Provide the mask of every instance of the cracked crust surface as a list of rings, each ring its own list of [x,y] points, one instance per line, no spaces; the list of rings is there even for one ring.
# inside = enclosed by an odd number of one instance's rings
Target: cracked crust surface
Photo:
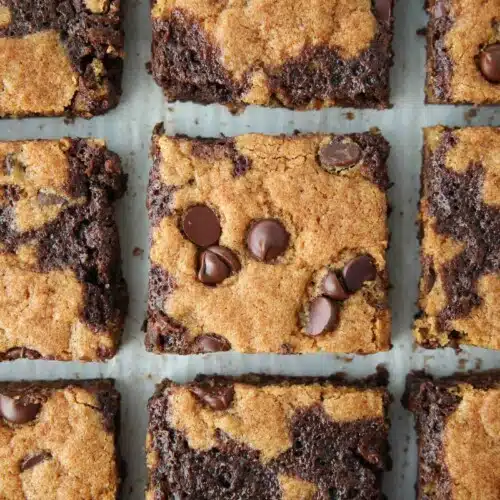
[[[480,51],[488,45],[500,42],[500,0],[487,0],[479,2],[475,0],[428,0],[427,7],[430,17],[427,33],[427,67],[426,102],[436,104],[446,103],[459,104],[500,104],[500,84],[487,81],[479,70],[478,60]]]
[[[362,107],[387,107],[389,94],[389,69],[392,63],[391,41],[392,29],[391,0],[386,0],[388,15],[381,16],[372,0],[302,0],[298,1],[282,0],[208,0],[154,0],[152,9],[153,31],[153,48],[152,71],[156,81],[164,90],[167,97],[173,100],[192,100],[204,103],[217,102],[237,108],[250,104],[296,108],[315,108],[339,105]]]
[[[119,460],[116,443],[119,430],[119,405],[120,397],[110,380],[93,381],[36,382],[0,382],[0,396],[8,396],[23,404],[41,404],[35,419],[23,424],[13,424],[0,416],[0,497],[11,500],[67,498],[114,500],[118,497],[119,481]]]
[[[500,496],[500,374],[499,370],[469,375],[462,374],[443,379],[435,379],[420,373],[409,376],[406,404],[415,415],[417,432],[419,439],[419,466],[418,499],[432,498],[438,500],[444,499],[463,500],[474,498],[493,500]]]
[[[352,385],[334,379],[249,376],[237,379],[226,377],[202,377],[195,382],[181,386],[165,380],[149,403],[150,420],[147,444],[149,479],[147,498],[153,499],[158,495],[179,495],[186,499],[199,498],[201,489],[213,499],[232,498],[248,499],[253,498],[290,500],[299,499],[315,500],[334,495],[338,498],[380,499],[381,474],[387,464],[388,394],[382,382]],[[219,387],[232,388],[234,394],[227,407],[215,410],[206,404],[199,394]]]
[[[90,0],[83,2],[76,0],[0,0],[0,117],[51,116],[64,115],[90,117],[107,111],[117,105],[121,91],[121,79],[123,52],[123,33],[121,29],[120,0]]]
[[[68,360],[97,360],[111,358],[116,351],[124,320],[127,304],[126,286],[121,273],[120,250],[112,203],[124,193],[126,177],[121,170],[119,157],[107,149],[101,140],[63,139],[59,141],[0,142],[0,360],[16,359],[20,357]]]
[[[500,158],[500,129],[484,127],[457,129],[434,127],[424,130],[424,162],[422,174],[422,196],[420,206],[422,276],[420,282],[420,295],[419,304],[421,312],[415,323],[416,341],[427,347],[437,347],[462,343],[496,349],[500,349],[500,337],[497,333],[500,327]]]
[[[388,239],[386,190],[389,185],[385,163],[389,146],[380,135],[354,134],[336,138],[358,144],[363,156],[352,168],[330,173],[321,167],[317,152],[332,141],[332,136],[318,135],[288,137],[280,136],[247,135],[221,140],[195,140],[155,135],[153,139],[154,168],[151,173],[148,204],[151,223],[151,263],[147,347],[156,352],[174,352],[184,354],[196,352],[197,338],[214,334],[234,350],[249,353],[262,352],[301,353],[322,351],[371,353],[388,349],[390,345],[390,314],[387,302],[386,251]],[[319,285],[327,267],[339,268],[358,254],[370,254],[376,263],[377,277],[343,303],[337,330],[315,337],[304,335],[304,313],[310,300],[319,295]],[[189,206],[206,203],[218,216],[222,229],[221,244],[236,253],[243,268],[216,288],[203,285],[196,277],[197,247],[184,237],[178,226],[183,213]],[[244,242],[250,222],[262,218],[277,218],[290,234],[290,244],[285,254],[273,265],[252,259]]]

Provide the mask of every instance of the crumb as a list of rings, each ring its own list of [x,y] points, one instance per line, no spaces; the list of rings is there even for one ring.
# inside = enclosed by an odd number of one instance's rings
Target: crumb
[[[369,130],[370,133],[374,135],[380,135],[381,133],[380,129],[377,127],[371,127]]]
[[[145,62],[145,68],[147,73],[150,75],[152,74],[152,67],[151,62],[147,62],[146,64]]]
[[[354,120],[356,117],[355,113],[350,111],[348,112],[343,113],[346,119],[352,121],[350,120]]]
[[[472,119],[476,117],[478,113],[478,110],[475,108],[470,108],[468,111],[464,112],[464,117],[465,121],[469,124],[471,123]]]
[[[458,360],[458,369],[461,370],[465,370],[468,360],[464,358]]]
[[[143,249],[139,247],[135,247],[132,253],[134,257],[142,257],[144,253],[144,251]]]
[[[66,117],[64,120],[65,125],[73,125],[75,122],[75,118],[73,117]]]
[[[426,36],[427,32],[427,28],[426,27],[422,27],[416,30],[417,37],[418,36]]]
[[[144,320],[141,326],[140,331],[144,333],[148,332],[147,331],[147,319],[144,319]]]
[[[475,363],[475,368],[476,370],[480,370],[482,366],[482,362],[483,362],[481,358],[476,358]]]

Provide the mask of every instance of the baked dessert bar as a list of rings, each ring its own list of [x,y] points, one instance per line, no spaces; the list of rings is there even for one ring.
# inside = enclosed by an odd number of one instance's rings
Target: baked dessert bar
[[[418,343],[429,348],[466,344],[495,349],[500,349],[500,163],[500,128],[485,127],[454,129],[443,127],[432,127],[424,130],[424,152],[422,176],[422,194],[420,206],[422,276],[420,282],[419,314],[415,322],[415,335]]]
[[[64,139],[49,141],[0,142],[0,361],[20,358],[97,361],[110,358],[115,354],[122,329],[128,301],[125,282],[122,275],[119,237],[114,218],[113,202],[122,196],[126,187],[126,176],[122,171],[119,157],[107,149],[103,141],[91,139]]]
[[[148,500],[159,498],[210,499],[237,498],[243,500],[258,499],[309,500],[324,498],[382,499],[381,488],[382,473],[388,465],[388,393],[385,387],[386,381],[382,372],[378,377],[349,384],[336,377],[315,379],[286,377],[249,376],[240,378],[200,377],[191,384],[177,385],[167,380],[160,384],[149,403],[149,425],[146,445],[149,479],[146,496]]]
[[[389,186],[386,163],[390,146],[380,134],[271,136],[251,135],[219,139],[191,139],[184,137],[166,137],[158,127],[153,138],[154,166],[151,172],[148,201],[151,230],[151,264],[146,345],[150,351],[184,354],[230,350],[249,353],[355,352],[367,354],[390,349],[390,313],[387,300],[386,252],[388,241],[386,190]]]

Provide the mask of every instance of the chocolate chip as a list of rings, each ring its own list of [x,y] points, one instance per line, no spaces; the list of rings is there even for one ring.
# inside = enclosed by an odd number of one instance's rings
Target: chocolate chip
[[[362,154],[361,149],[355,142],[344,142],[334,139],[331,143],[321,148],[319,152],[319,157],[321,165],[327,168],[336,167],[345,168],[354,165],[360,161]]]
[[[212,335],[201,335],[196,338],[193,343],[194,352],[201,353],[205,353],[220,352],[229,351],[231,347],[230,343],[224,338],[220,336],[214,334]]]
[[[349,296],[343,285],[339,277],[334,271],[329,271],[323,280],[322,286],[324,294],[335,300],[346,300]]]
[[[493,83],[500,83],[500,43],[496,43],[486,47],[481,53],[479,61],[480,69],[484,77],[489,81]]]
[[[15,166],[15,162],[14,157],[12,154],[8,154],[5,156],[4,163],[4,168],[5,172],[7,175],[11,175],[13,171]]]
[[[15,360],[24,358],[32,360],[42,358],[42,355],[37,351],[23,347],[18,347],[7,350],[3,356],[7,360]],[[2,357],[0,354],[0,360]]]
[[[339,309],[336,303],[326,297],[320,296],[313,300],[309,309],[308,322],[306,330],[307,334],[312,336],[316,336],[326,332],[335,330],[338,324],[339,318]]]
[[[271,262],[285,252],[288,247],[289,241],[289,234],[281,223],[274,219],[266,219],[255,222],[251,227],[247,236],[247,246],[252,255],[258,260],[266,262]]]
[[[375,0],[375,8],[377,15],[380,20],[385,22],[390,21],[391,16],[392,12],[392,8],[393,0]]]
[[[220,283],[233,274],[237,272],[241,269],[241,265],[236,255],[228,248],[220,246],[211,246],[201,253],[199,266],[198,279],[203,283],[209,285],[215,285]]]
[[[377,270],[373,259],[367,255],[363,255],[348,262],[345,266],[342,273],[344,281],[348,290],[353,293],[361,289],[365,281],[373,281],[377,275]]]
[[[63,205],[67,203],[66,199],[60,196],[50,193],[45,193],[41,191],[37,194],[37,199],[38,203],[42,206],[59,205]]]
[[[219,240],[221,233],[221,227],[217,215],[207,205],[196,205],[191,207],[185,212],[182,223],[182,228],[187,238],[196,245],[203,247],[207,247],[214,244]]]
[[[39,464],[52,457],[51,453],[44,451],[32,455],[24,458],[20,465],[21,472],[23,472],[34,467]]]
[[[23,424],[35,419],[39,411],[41,406],[40,404],[32,403],[24,404],[10,397],[0,394],[0,416],[10,422],[18,424]]]
[[[224,410],[228,408],[232,402],[234,395],[234,386],[222,386],[224,385],[211,386],[193,385],[190,390],[202,403],[215,410]]]

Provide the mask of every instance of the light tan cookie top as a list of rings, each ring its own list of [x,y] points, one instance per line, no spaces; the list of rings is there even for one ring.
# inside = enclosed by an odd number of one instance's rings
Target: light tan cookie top
[[[382,185],[386,182],[385,157],[377,148],[385,141],[377,136],[361,134],[354,136],[299,136],[291,138],[254,135],[240,136],[226,143],[192,141],[180,138],[155,137],[156,165],[152,175],[160,179],[159,192],[170,193],[168,210],[158,214],[153,208],[150,212],[153,221],[151,258],[153,266],[168,274],[175,284],[170,294],[159,297],[160,308],[187,329],[192,340],[201,334],[214,333],[227,339],[235,350],[246,352],[282,352],[285,346],[291,352],[335,351],[372,352],[388,348],[390,323],[386,300],[385,254],[387,246],[387,200]],[[342,302],[339,325],[322,335],[308,335],[304,333],[310,301],[321,295],[321,283],[328,271],[344,272],[350,262],[362,255],[371,256],[377,275]],[[186,219],[193,208],[203,205],[212,216],[218,242],[206,240],[208,245],[216,244],[230,250],[236,260],[233,274],[214,287],[201,282],[197,267],[201,249],[191,241]],[[264,260],[258,257],[261,237],[278,246]],[[326,156],[341,154],[344,165],[340,166]],[[275,226],[272,230],[261,225],[262,219]],[[211,261],[203,265],[210,271]]]
[[[115,500],[119,483],[117,458],[115,447],[115,437],[106,420],[106,413],[113,407],[113,403],[104,408],[95,384],[89,388],[72,385],[56,388],[42,388],[37,391],[31,390],[29,396],[18,394],[15,399],[11,389],[15,384],[0,384],[0,469],[2,473],[0,480],[0,497],[11,500],[67,498]]]
[[[448,417],[444,431],[444,452],[446,465],[452,480],[453,499],[464,500],[472,498],[480,498],[484,500],[496,500],[500,494],[500,389],[494,388],[487,390],[474,389],[472,386],[460,385],[458,391],[462,399],[457,409]]]

